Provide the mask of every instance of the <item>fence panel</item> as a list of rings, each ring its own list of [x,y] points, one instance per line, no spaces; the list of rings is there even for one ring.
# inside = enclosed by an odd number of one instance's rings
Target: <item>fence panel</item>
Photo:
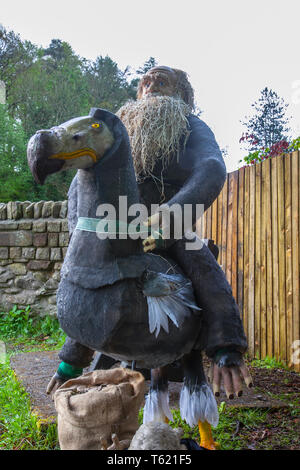
[[[198,224],[203,238],[213,238],[220,250],[219,262],[231,286],[239,307],[248,341],[250,356],[263,358],[268,355],[283,361],[296,370],[300,372],[299,355],[296,350],[300,343],[299,320],[299,266],[300,262],[299,243],[300,222],[299,211],[300,183],[300,151],[270,159],[259,164],[241,169],[229,174],[220,195]]]

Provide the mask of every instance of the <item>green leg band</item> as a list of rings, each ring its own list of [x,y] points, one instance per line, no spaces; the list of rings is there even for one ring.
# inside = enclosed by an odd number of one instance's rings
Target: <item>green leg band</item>
[[[57,373],[59,375],[63,377],[72,378],[73,378],[77,377],[81,375],[83,370],[82,368],[78,368],[69,364],[65,363],[66,362],[61,362],[58,368]]]

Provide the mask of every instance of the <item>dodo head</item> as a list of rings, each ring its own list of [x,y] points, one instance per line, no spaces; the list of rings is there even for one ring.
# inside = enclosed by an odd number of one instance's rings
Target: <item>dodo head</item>
[[[99,162],[104,161],[116,151],[124,137],[124,127],[120,120],[113,114],[108,111],[97,108],[92,108],[88,116],[78,117],[47,130],[39,130],[31,138],[28,143],[27,152],[28,163],[36,182],[40,184],[44,183],[47,176],[62,170],[66,170],[71,168],[84,169],[90,168]]]

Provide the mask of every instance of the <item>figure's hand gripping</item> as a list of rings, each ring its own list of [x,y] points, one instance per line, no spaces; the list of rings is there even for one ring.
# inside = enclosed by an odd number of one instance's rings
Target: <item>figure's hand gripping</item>
[[[149,235],[143,242],[143,246],[144,252],[152,251],[155,249],[162,249],[167,247],[167,243],[171,238],[171,234],[174,230],[175,223],[174,222],[174,214],[170,210],[167,204],[163,204],[165,205],[160,206],[159,211],[154,214],[148,218],[146,222],[144,222],[144,226],[149,228]]]
[[[55,373],[48,384],[46,391],[46,393],[50,395],[53,400],[54,394],[59,387],[66,381],[69,379],[64,379],[61,377],[56,373]]]
[[[163,240],[163,235],[161,223],[162,221],[162,214],[160,213],[156,213],[148,218],[146,222],[144,222],[144,226],[149,228],[150,235],[143,241],[143,248],[144,252],[154,251],[152,250],[159,248]]]
[[[59,387],[68,380],[72,378],[76,378],[82,374],[83,369],[71,365],[64,362],[61,362],[59,366],[57,371],[51,379],[47,387],[46,392],[46,393],[50,395],[52,399],[54,398],[54,394]]]
[[[243,380],[248,388],[250,388],[254,385],[250,373],[243,360],[242,355],[239,351],[230,351],[225,349],[216,353],[212,363],[209,375],[210,381],[212,383],[214,395],[218,397],[220,394],[220,389],[221,383],[223,380],[226,395],[228,399],[233,399],[235,394],[238,397],[242,396],[243,390]]]

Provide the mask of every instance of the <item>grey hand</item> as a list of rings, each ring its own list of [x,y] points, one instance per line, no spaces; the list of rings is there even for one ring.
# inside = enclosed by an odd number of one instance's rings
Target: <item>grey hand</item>
[[[242,359],[239,365],[224,366],[222,367],[215,363],[212,363],[210,374],[210,379],[212,383],[214,395],[219,397],[220,393],[220,386],[222,381],[223,381],[226,394],[228,399],[234,399],[234,394],[238,397],[242,396],[243,390],[243,381],[245,382],[247,387],[250,388],[254,385],[249,370]]]
[[[56,373],[55,373],[48,384],[46,391],[47,394],[51,394],[50,395],[53,401],[54,397],[54,394],[57,389],[65,382],[69,379],[65,378],[63,378]]]

